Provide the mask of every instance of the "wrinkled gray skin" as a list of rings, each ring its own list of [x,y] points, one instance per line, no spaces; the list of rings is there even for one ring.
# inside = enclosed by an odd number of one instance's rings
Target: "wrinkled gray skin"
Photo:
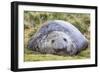
[[[49,54],[53,54],[64,55],[68,54],[69,55],[74,55],[78,54],[81,50],[86,49],[88,45],[88,41],[87,40],[77,28],[71,24],[67,22],[60,20],[56,20],[52,21],[49,21],[45,23],[44,24],[36,33],[30,40],[28,46],[29,48],[35,51],[36,51],[46,54],[46,53]]]

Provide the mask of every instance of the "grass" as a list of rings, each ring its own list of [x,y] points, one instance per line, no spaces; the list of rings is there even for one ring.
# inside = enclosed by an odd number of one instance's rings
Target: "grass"
[[[28,52],[24,54],[24,61],[26,62],[39,61],[43,61],[56,60],[72,60],[81,59],[85,59],[90,58],[90,49],[88,49],[83,51],[77,55],[73,56],[65,55],[67,56],[62,56],[49,54],[43,54],[35,53],[31,51],[28,51]]]

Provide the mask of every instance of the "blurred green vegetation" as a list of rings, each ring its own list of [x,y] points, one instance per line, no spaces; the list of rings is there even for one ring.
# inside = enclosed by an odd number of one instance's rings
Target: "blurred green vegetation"
[[[73,60],[82,59],[86,59],[90,58],[90,49],[86,49],[88,50],[84,50],[80,53],[79,54],[79,55],[70,56],[68,55],[63,56],[59,55],[47,54],[42,54],[38,52],[33,51],[29,51],[29,49],[24,55],[24,61],[26,62],[31,61],[29,62],[34,61],[43,61],[56,60]]]
[[[54,55],[46,54],[42,54],[38,53],[37,55],[37,53],[32,51],[27,48],[27,45],[29,40],[35,33],[40,27],[44,22],[51,20],[63,20],[71,23],[79,29],[82,33],[83,35],[84,33],[84,37],[85,35],[87,39],[90,40],[90,29],[89,31],[90,27],[90,14],[84,13],[69,13],[53,12],[36,12],[28,11],[24,11],[24,45],[25,49],[24,53],[25,51],[24,57],[24,61],[35,61],[50,60],[58,60],[69,59],[67,60],[72,59],[76,59],[89,58],[90,56],[90,49],[88,49],[84,51],[82,51],[79,55],[75,56],[62,56]]]

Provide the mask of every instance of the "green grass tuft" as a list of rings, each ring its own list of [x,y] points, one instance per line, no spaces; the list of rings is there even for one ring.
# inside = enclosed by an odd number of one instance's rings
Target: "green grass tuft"
[[[90,49],[88,49],[83,51],[77,55],[73,56],[65,55],[67,56],[62,56],[49,54],[38,54],[40,53],[36,54],[37,53],[33,54],[33,53],[29,51],[27,51],[31,53],[25,53],[24,56],[24,60],[25,62],[38,61],[43,61],[56,60],[72,60],[81,59],[85,59],[90,58]]]

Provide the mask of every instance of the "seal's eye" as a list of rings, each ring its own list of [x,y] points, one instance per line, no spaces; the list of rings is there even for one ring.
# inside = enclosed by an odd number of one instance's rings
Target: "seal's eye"
[[[53,43],[56,41],[54,40],[50,41]]]
[[[67,41],[65,38],[62,40]]]

